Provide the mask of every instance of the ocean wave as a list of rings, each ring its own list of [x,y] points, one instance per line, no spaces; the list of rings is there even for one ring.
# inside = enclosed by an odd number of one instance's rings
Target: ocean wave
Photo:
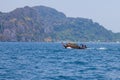
[[[105,47],[101,47],[96,49],[103,50],[107,50],[107,48]]]
[[[107,50],[109,48],[104,47],[100,47],[98,48],[88,48],[86,49],[93,50]]]
[[[111,48],[103,47],[99,47],[97,48],[87,48],[87,50],[95,50],[108,51],[120,51],[120,48]]]

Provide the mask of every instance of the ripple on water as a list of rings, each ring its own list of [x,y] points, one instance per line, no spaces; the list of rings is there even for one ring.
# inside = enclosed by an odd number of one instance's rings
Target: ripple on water
[[[58,43],[0,43],[0,80],[119,80],[120,78],[120,53],[120,45],[116,44],[111,44],[107,43],[103,44],[95,44],[89,43],[86,45],[90,46],[89,48],[84,50],[72,49],[64,49],[62,45]],[[92,44],[92,48],[91,46]]]

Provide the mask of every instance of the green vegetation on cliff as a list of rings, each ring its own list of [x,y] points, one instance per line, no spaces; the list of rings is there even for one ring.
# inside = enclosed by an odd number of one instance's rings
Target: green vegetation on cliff
[[[113,33],[113,32],[106,29],[102,26],[95,22],[94,23],[91,19],[79,18],[75,18],[67,17],[62,13],[57,11],[57,10],[47,7],[43,6],[29,7],[27,6],[23,8],[18,8],[13,11],[8,13],[4,13],[0,12],[0,41],[120,41],[120,33]]]

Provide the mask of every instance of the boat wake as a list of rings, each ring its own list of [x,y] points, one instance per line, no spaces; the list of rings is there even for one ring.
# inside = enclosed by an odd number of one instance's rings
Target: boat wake
[[[120,48],[111,48],[103,47],[99,47],[97,48],[86,48],[89,50],[94,50],[107,51],[120,51]]]
[[[107,50],[107,48],[105,47],[101,47],[96,49],[100,50]]]
[[[67,49],[73,49],[71,47],[67,47]]]
[[[98,48],[88,48],[86,49],[95,50],[107,50],[109,48],[104,47],[100,47]]]

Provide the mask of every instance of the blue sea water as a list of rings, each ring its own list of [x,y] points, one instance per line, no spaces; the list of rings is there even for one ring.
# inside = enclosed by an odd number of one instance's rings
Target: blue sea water
[[[66,49],[60,44],[62,43],[43,43],[35,42],[31,43],[27,42],[19,42],[21,43],[15,42],[1,42],[0,45],[0,80],[120,80],[120,44],[114,43],[85,43],[88,47],[88,48],[84,50],[74,49]]]

